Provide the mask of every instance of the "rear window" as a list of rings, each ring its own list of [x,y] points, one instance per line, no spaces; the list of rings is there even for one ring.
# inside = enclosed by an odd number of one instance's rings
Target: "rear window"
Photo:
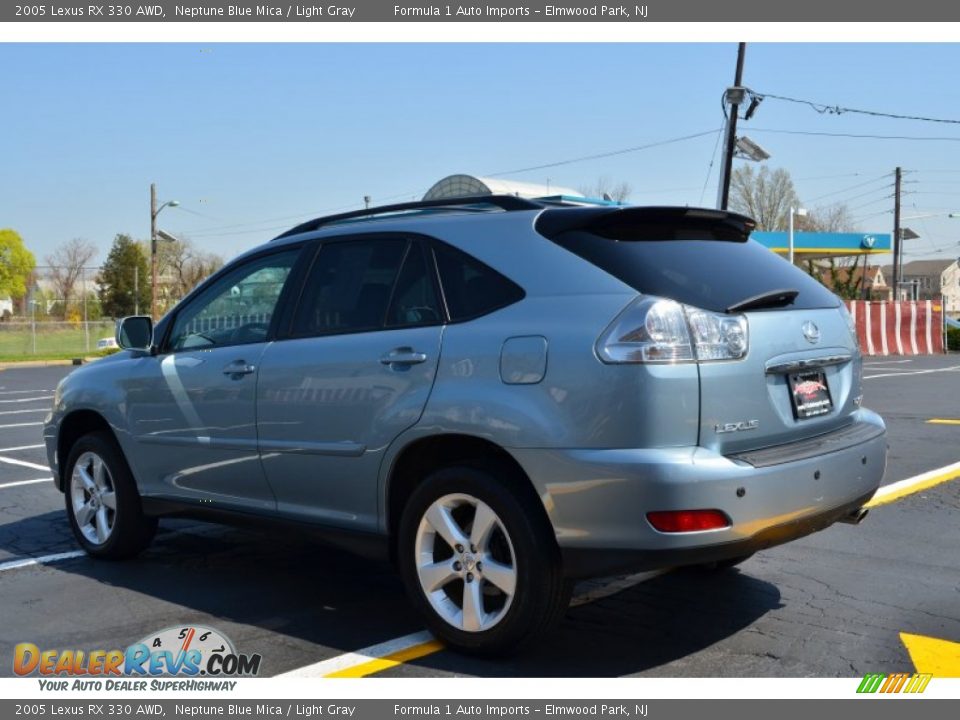
[[[676,239],[649,240],[616,239],[584,231],[568,231],[551,238],[556,243],[626,283],[641,293],[665,297],[711,311],[721,312],[746,299],[778,290],[797,290],[798,294],[792,304],[780,309],[807,309],[837,307],[837,297],[820,283],[755,241],[736,242],[717,239],[707,240],[690,239],[688,234],[673,235]]]

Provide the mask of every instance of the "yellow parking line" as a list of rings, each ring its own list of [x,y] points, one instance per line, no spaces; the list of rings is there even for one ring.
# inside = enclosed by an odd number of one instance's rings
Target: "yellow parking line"
[[[928,424],[955,425],[960,425],[960,419],[933,418],[925,422]]]
[[[871,508],[890,503],[912,494],[925,490],[960,477],[960,462],[958,462],[888,485],[881,487],[873,498],[864,507]]]
[[[378,673],[409,661],[417,659],[443,650],[444,646],[440,641],[431,640],[362,664],[347,668],[325,675],[328,678],[356,678]]]

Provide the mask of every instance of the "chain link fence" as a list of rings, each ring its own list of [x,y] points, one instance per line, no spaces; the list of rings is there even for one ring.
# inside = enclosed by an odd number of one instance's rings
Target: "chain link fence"
[[[21,298],[0,298],[0,361],[49,357],[82,357],[96,354],[104,349],[102,341],[114,337],[114,319],[103,317],[96,280],[100,267],[75,268],[72,278],[64,282],[64,269],[57,272],[48,266],[37,266],[29,280],[27,295]]]
[[[29,359],[33,357],[72,355],[78,357],[94,354],[112,346],[114,334],[114,320],[99,320],[84,322],[33,321],[16,321],[0,322],[0,360]]]

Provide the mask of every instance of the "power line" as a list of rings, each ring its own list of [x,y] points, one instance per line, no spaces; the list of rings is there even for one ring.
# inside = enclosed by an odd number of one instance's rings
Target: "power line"
[[[699,203],[702,207],[706,190],[716,158],[722,136],[722,126],[717,132],[717,137],[708,167],[707,172],[701,192]]]
[[[818,136],[844,138],[890,140],[923,141],[950,142],[960,142],[960,136],[921,136],[866,134],[791,130],[771,128],[750,128],[754,132],[765,132],[769,133],[806,136]]]
[[[777,95],[759,93],[751,91],[751,95],[764,99],[774,99],[808,106],[821,114],[833,114],[837,115],[849,113],[893,119],[919,121],[949,124],[960,124],[960,120],[901,114],[850,108],[837,105],[828,105],[812,101]]]
[[[487,173],[485,177],[497,177],[545,169],[592,160],[601,159],[645,150],[677,143],[708,136],[721,132],[714,129],[641,145],[590,155],[567,159],[549,163],[493,173]]]
[[[890,173],[886,173],[878,177],[832,192],[821,195],[810,200],[808,202],[812,203],[825,198],[840,194],[867,186],[890,177]],[[891,186],[882,186],[884,187],[874,189],[869,192],[875,192]],[[862,197],[862,195],[846,199],[848,201]]]
[[[721,130],[711,130],[667,139],[643,145],[635,146],[533,166],[494,173],[486,173],[486,177],[497,177],[551,168],[592,160],[616,156],[664,146],[715,134],[720,134]],[[360,204],[356,204],[286,216],[229,225],[208,227],[191,234],[196,237],[215,237],[225,235],[264,232],[285,228],[287,226],[275,226],[232,232],[218,232],[287,220],[293,220],[352,208]],[[381,198],[385,201],[421,194],[422,190],[412,193],[407,192]]]
[[[883,201],[888,200],[894,197],[893,195],[886,195],[886,196],[867,202],[850,209],[851,212],[867,207],[871,206]],[[900,194],[906,194],[905,192]]]

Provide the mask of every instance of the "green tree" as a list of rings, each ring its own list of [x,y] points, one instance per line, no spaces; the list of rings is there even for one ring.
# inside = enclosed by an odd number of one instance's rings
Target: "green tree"
[[[16,231],[8,228],[0,230],[0,297],[8,295],[13,298],[22,298],[27,292],[28,281],[36,265],[34,256],[25,246],[21,237]]]
[[[140,313],[149,313],[150,305],[150,276],[146,257],[139,244],[126,234],[118,234],[96,280],[100,286],[100,305],[105,316],[120,317],[134,314],[138,309]]]

